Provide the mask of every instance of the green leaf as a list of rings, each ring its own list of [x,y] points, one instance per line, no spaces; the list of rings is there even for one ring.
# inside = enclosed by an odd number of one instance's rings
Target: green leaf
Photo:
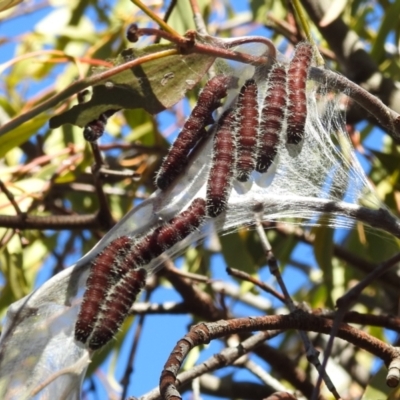
[[[31,289],[27,283],[27,280],[25,276],[25,272],[22,267],[23,263],[23,255],[21,249],[21,244],[19,238],[15,234],[8,244],[6,249],[2,255],[3,260],[5,265],[4,276],[10,286],[11,291],[13,295],[14,299],[19,299],[23,297],[28,294]]]
[[[187,55],[176,55],[154,60],[122,72],[94,86],[91,99],[87,102],[76,105],[64,113],[50,119],[50,127],[54,129],[66,123],[73,124],[83,127],[103,113],[108,110],[143,108],[151,114],[155,114],[173,105],[185,96],[186,91],[192,88],[200,81],[215,59],[211,56],[200,54],[191,54]],[[119,65],[136,58],[166,50],[175,49],[175,45],[161,45],[157,44],[140,50],[132,48],[124,51],[115,61],[115,65]],[[96,72],[103,72],[107,69],[100,69]]]
[[[47,122],[49,116],[41,115],[28,121],[17,128],[1,136],[0,137],[0,157],[2,157],[10,150],[14,148],[19,146],[25,142],[32,136]]]
[[[271,13],[277,20],[286,18],[285,17],[286,12],[285,7],[282,6],[282,2],[278,1],[270,0],[250,0],[250,7],[253,15],[252,17],[252,21],[264,24],[266,23],[270,24],[270,21],[268,21],[268,14]]]
[[[256,272],[255,264],[253,258],[249,253],[245,244],[238,232],[234,233],[220,237],[220,241],[222,248],[222,252],[226,262],[229,267],[237,269],[252,274]]]
[[[361,399],[362,400],[392,400],[399,399],[400,392],[399,389],[395,389],[391,390],[386,384],[387,369],[385,365],[382,366],[372,379],[368,385]]]
[[[384,56],[385,48],[385,42],[388,35],[390,31],[394,30],[395,32],[398,28],[398,24],[400,11],[400,1],[393,1],[383,14],[383,19],[376,38],[375,37],[375,41],[372,41],[373,45],[370,55],[375,61],[380,62]]]
[[[273,249],[275,257],[279,260],[279,264],[281,268],[284,268],[286,264],[288,264],[292,258],[292,254],[295,247],[297,246],[298,242],[293,235],[287,236],[283,236],[276,234],[271,240],[271,234],[268,235],[269,239]],[[263,252],[264,263],[265,265],[265,255]]]
[[[314,228],[312,230],[315,236],[314,245],[314,251],[315,257],[320,267],[324,274],[324,286],[326,286],[328,295],[326,301],[327,307],[333,308],[334,302],[332,298],[333,284],[333,267],[332,263],[333,251],[333,229],[329,227],[323,225]]]
[[[374,154],[381,164],[389,173],[394,173],[392,172],[398,171],[399,161],[399,155],[397,154],[393,154],[385,153],[375,150],[370,149],[369,151],[373,154]]]

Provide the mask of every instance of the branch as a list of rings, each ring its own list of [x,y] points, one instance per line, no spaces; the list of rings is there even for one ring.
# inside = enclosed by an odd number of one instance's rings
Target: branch
[[[332,71],[312,67],[310,70],[309,77],[314,80],[326,85],[330,88],[341,91],[345,93],[354,100],[374,117],[388,132],[396,142],[400,143],[400,115],[385,105],[381,100],[358,85],[347,79],[347,78]]]
[[[178,342],[167,361],[162,372],[160,380],[160,391],[163,398],[170,400],[180,400],[180,396],[175,386],[176,375],[189,351],[194,347],[199,345],[208,343],[214,339],[237,333],[259,330],[281,330],[293,329],[330,334],[332,327],[332,321],[309,314],[301,310],[287,315],[242,318],[226,321],[222,321],[211,323],[202,323],[194,326],[188,334]],[[400,358],[400,351],[362,331],[342,323],[339,327],[337,337],[341,338],[358,347],[362,348],[383,360],[387,366],[394,360]]]
[[[389,315],[377,315],[365,313],[361,313],[354,311],[350,311],[345,314],[343,318],[343,322],[349,323],[353,323],[361,325],[376,326],[382,327],[400,333],[400,317]],[[324,312],[319,309],[314,312],[314,315],[318,315],[330,319],[334,319],[337,313],[338,312],[330,311]]]
[[[182,373],[177,376],[176,385],[177,387],[181,387],[189,383],[194,379],[203,375],[232,364],[239,358],[248,353],[261,344],[266,340],[272,339],[282,332],[279,331],[265,331],[254,335],[248,338],[235,347],[224,348],[220,353],[214,355],[202,363]],[[139,398],[139,400],[157,400],[161,399],[159,389],[157,388]]]
[[[192,285],[190,281],[177,274],[174,272],[175,268],[171,261],[164,261],[164,268],[161,272],[171,283],[182,297],[185,303],[190,308],[190,312],[200,317],[200,318],[213,321],[225,317],[223,311],[216,307],[213,300],[210,295],[200,290],[195,286]]]
[[[271,273],[276,279],[283,293],[286,305],[292,313],[297,309],[286,287],[279,269],[277,261],[272,251],[272,248],[268,240],[260,221],[257,221],[256,226],[256,230],[260,239],[261,245],[264,251],[269,269]],[[303,342],[306,352],[307,359],[315,368],[318,371],[319,375],[335,398],[339,400],[340,396],[330,378],[326,372],[324,366],[322,366],[319,360],[319,352],[315,349],[305,331],[301,330],[300,329],[299,334]]]
[[[368,91],[377,96],[387,105],[395,111],[400,112],[400,102],[398,101],[400,94],[399,84],[388,77],[383,76],[379,69],[378,65],[366,51],[362,42],[356,32],[350,29],[340,17],[336,19],[326,26],[321,26],[320,22],[325,15],[329,7],[333,3],[329,0],[302,0],[303,5],[315,24],[322,34],[335,54],[341,66],[344,73],[353,81],[361,85]],[[355,123],[365,118],[365,114],[360,110],[352,110],[351,120]]]
[[[280,378],[287,381],[295,388],[303,393],[306,398],[310,398],[315,387],[309,379],[303,369],[299,368],[293,360],[284,352],[277,349],[266,343],[254,349],[255,354],[269,364],[274,371],[278,374]],[[320,395],[319,400],[325,400],[324,396]]]
[[[34,216],[23,214],[19,216],[0,215],[0,226],[5,228],[22,229],[31,229],[44,230],[49,229],[53,230],[94,229],[100,229],[102,225],[98,218],[98,214],[78,215],[70,215]]]
[[[333,249],[333,255],[353,266],[364,273],[371,273],[377,266],[377,265],[362,258],[339,245],[334,244]],[[314,235],[304,230],[298,226],[293,226],[279,222],[275,224],[269,223],[263,223],[264,226],[269,228],[272,227],[280,234],[286,236],[292,235],[301,241],[312,246],[314,245]],[[400,277],[394,272],[389,272],[378,279],[389,288],[392,293],[397,296],[400,283]]]

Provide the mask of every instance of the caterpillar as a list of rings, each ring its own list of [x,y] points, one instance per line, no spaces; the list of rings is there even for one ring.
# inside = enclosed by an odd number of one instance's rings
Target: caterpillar
[[[214,137],[212,163],[207,183],[207,193],[206,197],[207,205],[207,214],[214,218],[224,211],[226,207],[227,198],[230,192],[236,161],[236,139],[234,129],[234,113],[232,108],[223,113],[218,122],[217,130]]]
[[[274,64],[269,74],[267,86],[267,91],[264,100],[261,113],[261,119],[259,127],[260,132],[259,151],[256,166],[256,170],[261,173],[266,172],[272,163],[277,153],[279,142],[279,135],[281,131],[287,105],[287,93],[286,86],[287,76],[286,69],[282,66],[278,64]]]
[[[200,94],[197,103],[178,136],[172,145],[167,155],[164,159],[156,177],[156,185],[162,190],[166,190],[184,168],[187,163],[187,157],[189,153],[195,146],[204,133],[205,126],[213,123],[212,113],[220,106],[220,100],[227,95],[227,89],[232,78],[228,76],[218,75],[209,80]]]
[[[88,347],[92,350],[96,350],[102,347],[112,339],[118,330],[125,318],[130,308],[138,295],[145,285],[147,273],[144,268],[131,268],[123,277],[108,293],[102,308],[102,312],[90,336],[88,343]]]
[[[237,179],[242,182],[247,181],[251,173],[255,169],[258,144],[258,120],[259,116],[257,99],[258,93],[257,85],[253,79],[250,79],[245,82],[241,89],[236,109],[237,111],[237,123],[238,127],[237,138],[237,160],[235,172]]]
[[[112,109],[104,112],[96,119],[90,122],[84,127],[83,134],[85,141],[93,142],[100,138],[103,135],[108,118],[120,109]]]
[[[92,263],[86,285],[86,290],[84,294],[82,303],[75,326],[75,338],[81,342],[85,343],[92,331],[97,319],[99,313],[101,309],[101,305],[108,291],[118,279],[120,272],[118,267],[123,261],[125,256],[132,246],[132,240],[125,235],[114,240],[96,257]]]
[[[206,203],[204,199],[196,198],[187,209],[166,223],[155,229],[135,244],[120,266],[120,272],[123,276],[113,287],[109,289],[102,304],[100,314],[97,319],[95,326],[91,330],[88,341],[88,347],[93,350],[100,348],[113,338],[116,333],[123,322],[131,306],[145,284],[147,273],[143,267],[151,261],[186,237],[201,225],[204,220],[206,212]]]
[[[296,47],[294,56],[289,65],[288,76],[288,106],[287,129],[287,142],[290,144],[297,144],[303,139],[307,112],[306,83],[308,72],[312,61],[313,49],[310,43],[301,43]]]

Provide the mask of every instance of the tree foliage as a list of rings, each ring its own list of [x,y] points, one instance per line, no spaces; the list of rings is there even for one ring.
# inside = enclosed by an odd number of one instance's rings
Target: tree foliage
[[[169,146],[169,137],[183,125],[189,107],[195,103],[201,85],[197,85],[213,61],[213,57],[194,58],[189,91],[167,86],[156,95],[165,102],[155,105],[142,93],[141,101],[129,105],[111,102],[130,90],[140,92],[136,86],[111,95],[109,105],[125,109],[108,118],[106,132],[96,145],[83,139],[82,128],[104,109],[87,106],[86,114],[75,114],[69,121],[78,125],[56,123],[50,130],[48,120],[78,106],[76,94],[85,88],[79,84],[94,71],[107,70],[125,49],[132,46],[124,36],[131,23],[155,26],[153,21],[130,2],[81,2],[25,2],[0,14],[1,24],[12,32],[3,36],[0,45],[11,55],[0,66],[3,82],[0,93],[0,153],[3,158],[0,167],[0,265],[2,276],[0,310],[3,317],[9,305],[30,293],[41,283],[70,265],[94,246],[102,236],[135,205],[155,191],[154,176]],[[298,329],[311,331],[317,317],[324,321],[324,328],[308,335],[316,349],[326,349],[337,300],[384,262],[395,267],[399,244],[397,239],[387,233],[368,230],[360,221],[346,232],[323,225],[310,228],[277,222],[264,224],[275,257],[297,305],[303,303],[304,322],[287,322],[286,328],[274,328],[255,335],[226,331],[208,339],[220,342],[214,351],[242,342],[251,356],[239,358],[241,351],[224,349],[222,355],[213,359],[217,368],[235,365],[213,376],[206,367],[192,386],[194,362],[208,357],[203,347],[192,352],[185,365],[189,381],[179,390],[230,398],[294,398],[287,395],[272,397],[272,393],[287,391],[309,399],[313,394],[317,374],[304,349]],[[133,306],[131,314],[115,341],[94,356],[87,373],[83,396],[110,398],[145,395],[134,388],[138,369],[145,368],[156,388],[161,372],[148,364],[157,355],[147,349],[145,355],[138,350],[142,344],[141,328],[146,320],[168,315],[167,327],[161,322],[149,341],[162,341],[164,330],[171,336],[178,324],[176,314],[187,314],[191,324],[201,321],[231,320],[244,315],[276,315],[281,313],[282,295],[260,281],[272,282],[267,265],[274,271],[274,259],[265,255],[260,232],[244,228],[224,236],[212,235],[206,243],[188,249],[181,259],[183,273],[177,271],[172,260],[165,261],[164,269],[150,280],[140,301]],[[328,68],[338,72],[376,96],[395,112],[400,112],[399,91],[400,69],[398,53],[400,1],[355,1],[341,2],[302,0],[306,18]],[[334,343],[327,372],[342,398],[397,398],[399,392],[385,385],[386,367],[378,368],[374,353],[368,346],[375,338],[397,347],[393,332],[399,332],[398,303],[399,275],[394,268],[373,280],[354,301],[346,299],[352,311],[344,313],[343,320],[368,335],[367,344],[352,342],[341,329]],[[287,59],[296,44],[304,40],[303,29],[289,1],[252,1],[248,10],[240,9],[238,2],[213,2],[202,0],[197,2],[209,34],[223,38],[233,38],[255,33],[269,37]],[[398,135],[383,128],[376,118],[350,99],[346,112],[346,127],[356,151],[381,201],[396,215],[399,209]],[[195,27],[190,1],[172,1],[168,8],[161,2],[151,2],[150,8],[181,34]],[[230,268],[240,270],[248,275],[245,279],[237,273],[231,278],[215,270],[216,259]],[[100,81],[92,99],[107,97],[106,83]],[[149,304],[156,293],[172,286],[163,302]],[[162,60],[147,67],[152,75],[164,74]],[[175,291],[181,299],[172,305],[166,300]],[[97,381],[98,369],[102,364],[108,374]],[[144,37],[140,45],[152,45],[155,37]],[[324,389],[319,398],[332,398],[333,394]],[[171,49],[174,45],[158,44],[154,48]],[[130,353],[122,361],[121,348]],[[247,375],[237,374],[238,369],[249,371]],[[24,27],[19,31],[14,31],[13,24]],[[103,363],[111,355],[113,363]],[[154,363],[162,366],[166,358]],[[275,334],[279,339],[268,342]]]

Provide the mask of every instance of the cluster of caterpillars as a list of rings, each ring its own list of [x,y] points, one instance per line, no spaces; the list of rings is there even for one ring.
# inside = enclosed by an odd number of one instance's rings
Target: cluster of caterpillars
[[[306,86],[307,74],[311,64],[313,51],[311,45],[302,42],[296,49],[294,57],[288,66],[276,63],[270,68],[263,104],[259,107],[257,85],[254,79],[247,80],[242,87],[235,103],[223,113],[217,122],[214,132],[212,162],[207,183],[206,199],[196,198],[187,209],[168,221],[161,224],[149,233],[137,238],[123,236],[111,241],[92,263],[82,303],[75,327],[75,338],[93,350],[99,349],[112,339],[122,324],[132,304],[145,284],[146,276],[146,265],[199,228],[207,216],[214,218],[225,211],[233,180],[247,181],[253,171],[265,173],[273,162],[278,150],[284,122],[286,122],[287,144],[298,144],[303,138],[307,113]],[[214,122],[212,114],[221,104],[221,99],[225,97],[232,79],[228,76],[215,76],[205,86],[191,114],[171,148],[156,176],[156,184],[162,190],[166,190],[185,169],[190,155],[207,132],[206,127]],[[97,138],[104,128],[108,114],[88,124],[85,131],[91,139]]]
[[[204,199],[196,198],[187,209],[167,222],[163,223],[144,236],[137,238],[131,238],[124,236],[118,238],[109,243],[101,253],[92,262],[82,303],[75,327],[75,338],[79,341],[86,344],[90,349],[95,350],[100,348],[113,338],[127,315],[130,308],[140,291],[144,287],[147,273],[144,267],[156,258],[199,228],[206,216],[206,204]]]
[[[303,139],[307,113],[306,84],[308,71],[311,65],[313,53],[312,45],[302,42],[296,49],[294,57],[288,66],[278,63],[273,64],[268,74],[265,94],[261,108],[258,102],[258,88],[255,79],[248,79],[241,89],[236,102],[222,114],[216,124],[213,142],[213,151],[210,171],[207,183],[207,215],[214,218],[225,211],[233,180],[247,181],[254,170],[260,173],[266,173],[277,155],[284,122],[286,122],[287,144],[297,144]],[[211,114],[219,105],[220,100],[225,96],[231,80],[227,77],[218,75],[209,81],[200,95],[196,106],[163,161],[156,178],[156,186],[165,191],[184,169],[188,161],[189,153],[194,150],[201,137],[205,135],[205,127],[213,122]]]

